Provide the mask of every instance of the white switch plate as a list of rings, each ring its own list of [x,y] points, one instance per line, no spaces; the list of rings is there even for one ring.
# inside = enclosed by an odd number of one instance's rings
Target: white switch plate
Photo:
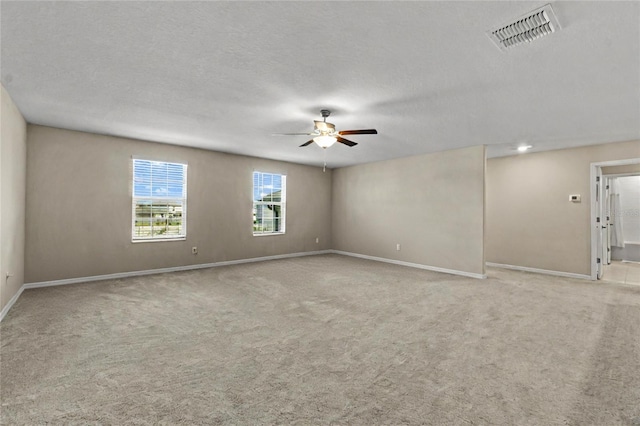
[[[570,195],[570,201],[576,203],[580,203],[581,201],[581,195],[579,194],[574,194]]]

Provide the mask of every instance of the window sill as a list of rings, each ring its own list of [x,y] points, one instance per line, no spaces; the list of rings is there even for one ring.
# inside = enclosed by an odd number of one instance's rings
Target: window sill
[[[255,237],[270,236],[282,235],[285,235],[285,232],[274,232],[270,233],[253,233],[254,238]]]
[[[167,238],[159,238],[141,239],[137,239],[130,241],[135,244],[138,243],[159,242],[183,241],[186,241],[186,235],[185,237]]]

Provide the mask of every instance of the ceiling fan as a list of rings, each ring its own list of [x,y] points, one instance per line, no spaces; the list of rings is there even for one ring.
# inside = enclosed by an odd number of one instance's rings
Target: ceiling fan
[[[314,130],[310,133],[279,133],[276,135],[310,135],[314,137],[300,146],[301,147],[307,146],[314,142],[319,146],[325,149],[331,146],[336,142],[341,143],[350,147],[357,145],[357,143],[344,138],[342,136],[347,135],[370,134],[378,134],[376,129],[350,130],[336,131],[334,124],[326,122],[326,118],[330,116],[330,110],[322,109],[321,112],[323,119],[322,121],[314,120]]]

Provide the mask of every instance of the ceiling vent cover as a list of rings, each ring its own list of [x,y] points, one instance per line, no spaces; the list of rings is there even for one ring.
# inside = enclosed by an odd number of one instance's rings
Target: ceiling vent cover
[[[550,4],[548,4],[523,16],[510,23],[487,32],[487,34],[491,39],[500,49],[504,51],[512,47],[526,42],[530,42],[538,38],[559,30],[560,26],[556,17]]]

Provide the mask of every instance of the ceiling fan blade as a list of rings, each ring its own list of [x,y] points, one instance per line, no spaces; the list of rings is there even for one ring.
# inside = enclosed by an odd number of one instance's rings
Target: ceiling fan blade
[[[339,142],[342,143],[350,147],[357,145],[358,144],[354,142],[343,138],[339,136],[336,137],[338,143]]]
[[[361,130],[345,130],[337,132],[341,135],[347,135],[368,134],[376,134],[378,133],[376,129],[365,129]]]
[[[299,146],[300,147],[304,147],[309,145],[315,141],[312,139]]]
[[[290,135],[311,135],[311,133],[273,133],[272,136]]]

